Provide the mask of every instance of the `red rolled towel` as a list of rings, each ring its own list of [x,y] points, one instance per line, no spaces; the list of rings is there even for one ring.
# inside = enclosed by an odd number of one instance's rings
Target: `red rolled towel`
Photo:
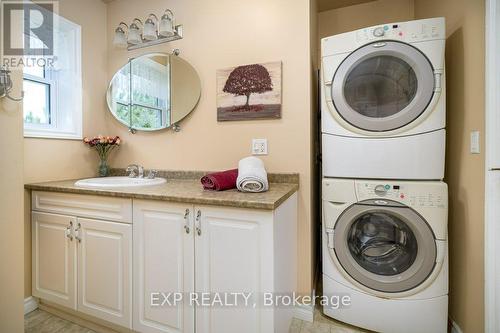
[[[208,174],[201,178],[201,182],[204,188],[205,189],[210,190],[221,191],[236,188],[236,183],[238,175],[238,168],[230,170],[212,173]]]

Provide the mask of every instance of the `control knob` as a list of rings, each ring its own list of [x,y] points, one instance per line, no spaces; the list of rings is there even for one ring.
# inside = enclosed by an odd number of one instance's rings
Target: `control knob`
[[[378,27],[373,30],[373,35],[376,37],[380,37],[384,36],[384,34],[385,32],[383,27]]]
[[[378,196],[383,196],[387,194],[387,190],[386,186],[382,185],[377,185],[374,190],[375,194],[380,195]]]

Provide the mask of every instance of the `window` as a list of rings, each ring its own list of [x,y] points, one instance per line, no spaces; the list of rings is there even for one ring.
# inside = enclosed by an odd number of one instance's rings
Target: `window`
[[[154,58],[143,58],[132,61],[132,74],[131,78],[132,90],[132,126],[145,129],[167,127],[171,125],[166,121],[170,118],[168,114],[170,93],[170,89],[165,89],[169,84],[170,76],[168,63],[162,63],[161,59],[153,57]]]
[[[124,123],[134,128],[143,130],[170,127],[170,64],[162,58],[158,57],[147,58],[141,57],[141,58],[130,61],[128,65],[123,67],[113,78],[112,93],[113,99],[115,103],[114,110],[115,115]]]
[[[23,83],[24,97],[23,103],[24,125],[24,137],[58,138],[65,139],[82,139],[82,94],[81,71],[81,26],[54,14],[54,55],[41,55],[36,58],[26,58],[23,74],[24,79]],[[30,35],[30,43],[34,45],[42,42],[34,35]]]

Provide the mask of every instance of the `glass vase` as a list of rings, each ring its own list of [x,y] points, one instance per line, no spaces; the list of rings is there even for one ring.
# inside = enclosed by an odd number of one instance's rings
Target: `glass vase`
[[[108,165],[107,160],[105,157],[101,157],[100,160],[98,171],[100,177],[105,177],[109,175],[109,173],[110,169]]]

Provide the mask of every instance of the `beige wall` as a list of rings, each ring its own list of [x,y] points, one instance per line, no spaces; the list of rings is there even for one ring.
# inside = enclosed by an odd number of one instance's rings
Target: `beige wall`
[[[23,158],[23,147],[22,102],[12,102],[3,97],[0,101],[0,150],[1,154],[0,163],[0,247],[0,332],[23,333],[23,240],[23,234],[22,211],[23,207],[22,194],[23,176],[22,172]],[[13,96],[19,96],[21,88],[21,74],[19,70],[13,73],[14,90]]]
[[[107,64],[106,5],[100,0],[59,0],[59,11],[60,15],[82,26],[82,57],[83,101],[83,135],[90,136],[106,133],[105,114],[106,106],[104,97],[107,87]],[[32,182],[85,177],[95,175],[97,166],[97,154],[86,147],[78,140],[61,140],[26,138],[24,142],[24,183]],[[25,206],[25,297],[31,295],[31,238],[30,215],[30,200],[28,191],[25,191]]]
[[[202,87],[201,98],[195,112],[181,123],[182,132],[164,131],[153,133],[139,133],[132,135],[106,111],[107,133],[123,137],[124,145],[115,154],[111,164],[116,167],[124,167],[133,162],[138,162],[148,168],[194,170],[212,170],[236,168],[238,160],[250,154],[251,138],[268,138],[269,155],[263,157],[267,170],[273,172],[300,172],[299,211],[299,291],[311,291],[312,262],[311,239],[311,145],[310,141],[311,131],[310,110],[311,106],[310,57],[309,0],[283,1],[256,0],[251,2],[227,0],[190,0],[178,1],[150,0],[146,1],[120,0],[108,4],[108,41],[120,21],[130,22],[135,17],[143,18],[151,12],[159,14],[168,6],[175,13],[177,22],[184,25],[184,39],[164,45],[132,52],[116,49],[109,42],[108,69],[108,79],[126,62],[128,58],[152,51],[170,52],[174,48],[179,48],[182,57],[191,63],[199,73]],[[237,65],[281,60],[283,64],[283,105],[282,119],[274,120],[234,122],[216,122],[216,70]]]
[[[485,119],[484,104],[484,0],[415,0],[415,14],[417,18],[442,16],[446,17],[447,33],[446,58],[447,92],[447,156],[446,181],[449,185],[450,205],[449,231],[450,247],[450,315],[459,325],[465,333],[484,332],[484,263],[483,259],[484,243],[484,173],[485,167],[484,154],[474,155],[469,154],[469,139],[471,130],[479,130],[484,138],[484,123]]]

